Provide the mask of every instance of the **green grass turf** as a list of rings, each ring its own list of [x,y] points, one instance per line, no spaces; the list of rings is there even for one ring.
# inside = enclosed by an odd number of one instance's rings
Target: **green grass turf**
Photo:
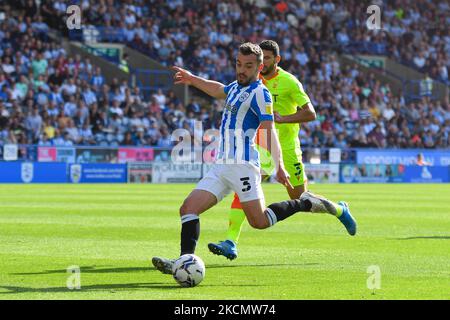
[[[246,222],[241,237],[238,260],[231,261],[209,253],[206,243],[224,239],[231,196],[201,217],[201,235],[196,252],[206,263],[206,278],[198,287],[185,289],[179,287],[171,277],[160,273],[151,266],[151,257],[155,255],[174,257],[178,255],[180,222],[177,208],[194,185],[0,185],[0,299],[450,299],[450,185],[368,185],[312,185],[311,190],[335,200],[345,199],[349,203],[359,225],[357,237],[348,236],[339,221],[332,216],[300,213],[268,230],[252,230]],[[377,264],[381,271],[381,289],[373,291],[367,288],[367,267]],[[66,269],[74,264],[81,268],[81,290],[68,290],[66,284],[69,275]],[[286,199],[286,193],[280,185],[264,184],[267,203]]]

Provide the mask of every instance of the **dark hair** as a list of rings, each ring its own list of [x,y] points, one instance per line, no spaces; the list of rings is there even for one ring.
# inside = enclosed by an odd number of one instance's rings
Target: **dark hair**
[[[258,64],[261,64],[263,60],[263,54],[261,49],[258,45],[248,42],[244,43],[239,46],[239,52],[244,55],[248,55],[252,54],[256,55]]]
[[[276,56],[280,55],[280,51],[279,46],[275,41],[271,40],[263,40],[259,45],[259,47],[263,50],[271,51],[274,55],[275,56]]]

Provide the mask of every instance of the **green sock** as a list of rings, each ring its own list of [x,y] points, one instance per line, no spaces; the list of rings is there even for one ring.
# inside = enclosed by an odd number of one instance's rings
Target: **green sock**
[[[238,242],[241,231],[242,226],[246,216],[245,215],[244,211],[241,209],[236,209],[234,208],[229,210],[229,225],[227,233],[227,239],[233,241],[236,245]]]

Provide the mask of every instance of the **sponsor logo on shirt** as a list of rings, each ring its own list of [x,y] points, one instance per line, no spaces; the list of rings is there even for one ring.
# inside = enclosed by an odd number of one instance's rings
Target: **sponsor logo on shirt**
[[[228,104],[226,104],[225,108],[230,112],[233,114],[237,113],[237,109],[239,109],[235,106],[232,106]]]

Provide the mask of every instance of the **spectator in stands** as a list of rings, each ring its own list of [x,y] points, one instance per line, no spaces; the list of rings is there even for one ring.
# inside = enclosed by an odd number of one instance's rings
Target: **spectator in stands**
[[[161,130],[161,134],[160,138],[159,138],[156,146],[159,147],[163,148],[167,148],[173,146],[173,143],[167,127],[162,127]]]
[[[130,146],[135,145],[135,142],[132,137],[132,133],[129,131],[127,132],[126,133],[124,139],[121,144],[125,146]]]
[[[44,75],[47,72],[48,62],[46,59],[44,59],[42,52],[37,52],[36,57],[36,58],[32,60],[31,64],[34,78],[37,79],[40,75]]]
[[[80,135],[81,140],[81,144],[86,145],[94,145],[95,143],[95,139],[90,125],[89,125],[88,122],[84,123],[82,128],[81,128],[79,133]]]
[[[120,62],[119,67],[121,70],[127,73],[129,73],[130,72],[129,67],[129,55],[125,53],[123,56],[123,57]]]
[[[28,133],[28,139],[34,142],[37,142],[39,138],[41,132],[42,122],[42,118],[39,113],[38,107],[34,107],[32,111],[29,112],[29,114],[26,119],[25,124],[25,128],[27,129]]]
[[[7,124],[9,120],[10,115],[9,111],[5,108],[4,103],[1,99],[0,101],[0,130],[4,128]]]
[[[68,135],[68,139],[70,139],[74,144],[78,144],[81,142],[81,138],[83,137],[80,136],[78,128],[76,127],[74,121],[71,119],[68,124],[67,129],[66,127],[65,131]]]
[[[52,125],[51,120],[48,116],[44,121],[42,129],[42,134],[44,135],[45,133],[45,137],[50,140],[54,138],[55,136],[56,128]]]
[[[38,143],[39,146],[52,146],[52,142],[51,142],[46,133],[47,132],[43,132],[41,135],[39,140]]]

